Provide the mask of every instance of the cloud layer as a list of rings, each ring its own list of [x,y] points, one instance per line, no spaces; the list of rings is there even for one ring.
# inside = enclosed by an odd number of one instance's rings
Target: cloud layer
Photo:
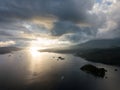
[[[72,43],[70,44],[78,44],[85,41],[96,38],[114,38],[119,37],[120,33],[120,16],[119,18],[120,13],[119,8],[120,1],[118,0],[10,0],[12,1],[6,0],[0,0],[0,40],[3,41],[13,40],[17,43],[25,42],[27,43],[31,40],[41,37],[57,39],[61,41],[67,41]]]
[[[7,41],[3,42],[0,42],[0,47],[2,47],[11,46],[15,44],[15,42],[13,41]]]

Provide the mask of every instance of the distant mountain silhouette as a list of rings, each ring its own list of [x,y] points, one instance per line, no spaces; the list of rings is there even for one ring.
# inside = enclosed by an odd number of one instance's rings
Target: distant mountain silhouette
[[[83,52],[89,49],[89,50],[92,49],[100,49],[109,48],[120,47],[120,38],[116,38],[118,39],[101,39],[93,40],[80,44],[67,47],[61,48],[52,48],[40,50],[38,51],[43,52],[49,52],[64,53],[72,53]]]
[[[4,54],[11,53],[13,51],[17,51],[22,50],[22,48],[14,47],[0,47],[0,54]]]
[[[120,47],[120,38],[115,38],[117,39],[100,39],[92,40],[82,44],[80,44],[76,47],[87,49],[85,48],[109,48],[116,47]]]

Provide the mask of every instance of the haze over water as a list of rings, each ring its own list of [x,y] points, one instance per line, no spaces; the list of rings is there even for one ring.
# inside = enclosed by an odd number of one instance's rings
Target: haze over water
[[[89,62],[81,58],[75,56],[71,54],[60,54],[56,53],[40,52],[36,51],[34,52],[30,50],[21,50],[23,51],[19,51],[7,54],[1,55],[0,56],[0,88],[3,90],[15,89],[18,90],[50,90],[48,89],[57,90],[64,90],[68,89],[73,90],[71,89],[78,90],[80,89],[85,90],[90,90],[88,89],[97,90],[114,90],[112,89],[118,90],[120,87],[119,85],[120,81],[119,74],[120,76],[120,68],[115,66],[104,65],[102,64]],[[105,76],[108,79],[96,77],[90,74],[88,74],[79,69],[86,64],[92,64],[99,67],[103,67],[109,71],[107,72],[106,72]],[[66,59],[63,60],[59,60],[58,57],[62,57]],[[113,71],[116,67],[118,70],[118,72]]]

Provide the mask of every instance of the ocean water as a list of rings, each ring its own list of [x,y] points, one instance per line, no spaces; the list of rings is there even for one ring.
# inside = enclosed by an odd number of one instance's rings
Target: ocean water
[[[14,53],[4,54],[0,55],[0,90],[120,90],[120,68],[116,66],[112,66],[103,64],[90,62],[83,59],[79,57],[77,57],[71,54],[47,53],[49,52],[31,52],[28,50],[21,50],[23,51],[12,52]],[[96,66],[100,68],[105,68],[107,71],[104,78],[96,77],[81,70],[80,68],[87,64],[91,64]],[[63,59],[59,59],[59,57],[65,58]],[[114,70],[117,69],[117,71]]]

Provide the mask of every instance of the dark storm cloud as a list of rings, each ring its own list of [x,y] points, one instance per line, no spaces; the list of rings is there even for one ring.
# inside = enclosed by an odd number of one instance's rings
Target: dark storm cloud
[[[90,13],[89,15],[88,10],[91,10],[94,4],[94,0],[0,0],[0,34],[5,37],[8,38],[8,35],[12,40],[15,39],[18,41],[16,38],[26,38],[26,36],[24,36],[24,33],[31,35],[31,34],[35,35],[48,34],[55,36],[61,37],[67,34],[72,33],[73,35],[69,38],[76,41],[74,38],[80,36],[82,37],[83,36],[82,33],[88,35],[88,32],[91,36],[92,29],[86,27],[87,29],[91,29],[87,31],[82,29],[82,27],[79,27],[75,24],[82,23],[88,23],[92,22],[89,19]],[[57,19],[57,21],[53,22],[53,27],[51,30],[51,32],[42,26],[37,24],[36,25],[31,21],[30,20],[37,18],[35,17],[46,18],[52,18],[50,17]],[[24,39],[19,39],[19,40],[23,40]],[[75,36],[77,34],[79,35]],[[20,37],[21,34],[22,36]],[[21,33],[22,30],[22,34]],[[67,37],[68,39],[68,36]]]
[[[89,26],[79,26],[74,23],[70,22],[66,22],[60,21],[59,22],[55,22],[54,24],[54,28],[52,28],[51,33],[52,35],[57,36],[62,36],[64,34],[74,33],[75,34],[76,33],[77,34],[78,32],[80,37],[83,33],[87,35],[94,35],[93,32],[95,32],[94,28],[92,28]]]
[[[21,25],[18,24],[20,23],[15,23],[17,22],[13,23],[1,23],[0,26],[0,30],[3,30],[1,29],[6,30],[19,30],[17,29],[27,31],[27,29]]]
[[[61,21],[58,21],[54,23],[54,28],[52,28],[51,33],[53,36],[57,36],[58,37],[60,41],[68,41],[72,43],[73,44],[78,44],[86,41],[93,38],[94,37],[95,37],[97,31],[96,28],[92,27],[88,25],[89,26],[86,25],[80,26],[72,22],[67,22],[63,21],[65,22]]]
[[[45,17],[54,16],[62,20],[65,20],[79,22],[85,21],[86,17],[87,11],[88,10],[92,8],[94,2],[93,1],[95,0],[10,0],[12,1],[6,0],[0,0],[0,20],[3,21],[8,21],[12,19],[10,18],[15,19],[19,18],[23,19],[27,19],[38,16]]]
[[[79,32],[80,30],[79,26],[78,28],[74,23],[69,22],[65,22],[59,21],[60,22],[55,22],[54,25],[54,29],[53,27],[51,33],[52,31],[52,35],[56,36],[60,36],[66,33],[70,33]]]
[[[61,37],[60,40],[65,41],[66,41],[66,40],[71,42],[73,44],[79,44],[89,40],[90,39],[94,38],[91,36],[93,35],[88,35],[84,33],[78,32],[79,33],[66,34]]]
[[[12,36],[12,35],[5,31],[0,31],[0,36]]]
[[[10,38],[15,40],[16,38],[16,41],[20,40],[24,41],[22,40],[28,41],[24,39],[32,39],[32,36],[37,37],[45,36],[49,36],[52,37],[49,35],[56,36],[57,39],[75,42],[83,41],[91,38],[92,37],[96,38],[95,36],[99,36],[97,38],[112,37],[119,37],[120,35],[120,19],[119,14],[120,16],[119,7],[120,9],[120,4],[119,0],[100,0],[102,1],[96,0],[0,0],[0,38],[1,38],[5,40]],[[108,1],[109,2],[111,3],[109,5]]]

